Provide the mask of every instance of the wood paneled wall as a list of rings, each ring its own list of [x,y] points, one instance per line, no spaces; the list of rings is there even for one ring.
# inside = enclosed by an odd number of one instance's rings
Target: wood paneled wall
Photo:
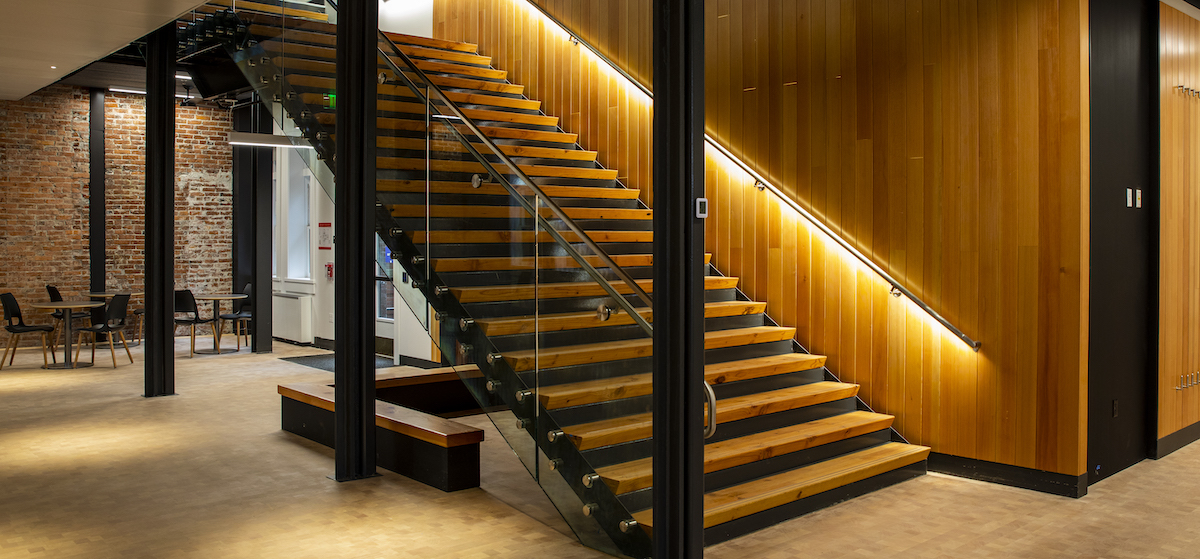
[[[1160,3],[1160,15],[1161,205],[1160,227],[1158,435],[1160,439],[1200,420],[1200,385],[1176,390],[1189,382],[1179,376],[1200,372],[1200,191],[1200,108],[1200,98],[1178,89],[1179,85],[1200,90],[1200,52],[1195,51],[1200,42],[1200,22],[1172,7]]]
[[[706,20],[707,126],[711,134],[984,346],[976,355],[904,300],[891,298],[881,280],[820,237],[718,155],[709,155],[707,187],[715,217],[709,220],[707,243],[721,272],[742,278],[741,287],[783,324],[797,326],[800,343],[830,357],[830,369],[847,381],[862,384],[862,397],[876,410],[897,415],[897,429],[913,442],[931,445],[938,452],[1079,476],[1086,467],[1087,323],[1088,209],[1087,0],[708,0]],[[619,167],[629,186],[649,190],[650,112],[629,109],[629,95],[577,48],[554,34],[518,0],[439,0],[435,4],[435,36],[475,42],[538,99],[609,166]],[[649,0],[538,0],[545,8],[649,86],[650,70]]]

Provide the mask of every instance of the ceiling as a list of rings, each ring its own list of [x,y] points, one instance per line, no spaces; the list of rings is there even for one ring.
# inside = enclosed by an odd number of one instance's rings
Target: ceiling
[[[19,0],[5,3],[0,20],[0,100],[20,99],[99,59],[116,51],[205,2],[195,0]]]

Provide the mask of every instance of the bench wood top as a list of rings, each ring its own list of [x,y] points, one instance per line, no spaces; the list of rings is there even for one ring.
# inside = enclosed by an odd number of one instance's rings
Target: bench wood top
[[[484,440],[484,434],[482,430],[418,411],[376,400],[376,425],[383,428],[436,445],[447,448],[478,443]],[[328,411],[334,411],[334,390],[332,386],[315,383],[297,383],[278,386],[278,393],[285,397],[315,406]]]

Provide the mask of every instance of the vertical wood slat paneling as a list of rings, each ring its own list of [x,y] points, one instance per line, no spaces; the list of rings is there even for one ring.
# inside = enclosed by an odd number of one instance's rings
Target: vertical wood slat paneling
[[[938,452],[1075,475],[1085,471],[1086,390],[1087,236],[1087,0],[709,0],[706,10],[707,131],[970,335],[984,342],[981,353],[973,353],[908,301],[888,296],[886,284],[753,184],[741,171],[709,153],[706,186],[714,214],[705,232],[714,263],[725,273],[742,278],[741,286],[754,299],[767,301],[772,317],[798,329],[797,339],[812,351],[829,355],[829,365],[844,381],[860,383],[862,397],[878,411],[895,414],[901,434]],[[603,101],[614,84],[582,53],[521,7],[525,0],[437,0],[434,27],[440,38],[474,41],[552,114],[556,114],[612,167],[649,202],[650,109],[620,84],[617,103]],[[535,0],[642,82],[651,86],[650,0]],[[479,29],[472,13],[508,6],[515,19]]]
[[[1200,194],[1196,190],[1200,180],[1200,168],[1197,164],[1199,142],[1195,131],[1200,124],[1200,100],[1177,87],[1200,88],[1200,54],[1195,52],[1195,45],[1200,44],[1200,21],[1164,3],[1160,3],[1160,89],[1161,133],[1159,322],[1158,439],[1200,421],[1200,386],[1186,387],[1189,381],[1186,375],[1194,375],[1200,370],[1200,291]]]

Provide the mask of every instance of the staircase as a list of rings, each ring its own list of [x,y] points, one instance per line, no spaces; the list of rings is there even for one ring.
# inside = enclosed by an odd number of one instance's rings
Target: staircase
[[[462,378],[583,543],[619,556],[649,557],[652,521],[650,336],[614,297],[614,292],[648,323],[653,313],[598,253],[590,253],[517,172],[491,153],[469,127],[426,93],[419,70],[548,197],[642,289],[653,296],[652,211],[617,180],[617,171],[605,168],[531,98],[470,44],[391,34],[380,45],[404,53],[381,61],[382,82],[378,88],[378,232],[437,315],[429,332],[452,364],[475,364]],[[722,276],[710,264],[705,281],[705,379],[716,393],[716,432],[705,449],[705,538],[710,545],[923,473],[929,448],[907,444],[891,428],[893,416],[871,412],[857,397],[858,385],[838,382],[825,367],[825,357],[801,352],[793,328],[780,327],[765,315],[765,304],[748,300],[737,288],[738,279]],[[215,33],[266,103],[281,107],[327,163],[334,157],[335,124],[334,25],[280,15],[279,7],[238,1],[236,17],[220,0],[201,10],[226,26]],[[192,39],[180,48],[201,48],[204,41]],[[410,302],[421,316],[425,301]],[[519,198],[543,218],[536,221]],[[515,185],[510,191],[496,174]]]

